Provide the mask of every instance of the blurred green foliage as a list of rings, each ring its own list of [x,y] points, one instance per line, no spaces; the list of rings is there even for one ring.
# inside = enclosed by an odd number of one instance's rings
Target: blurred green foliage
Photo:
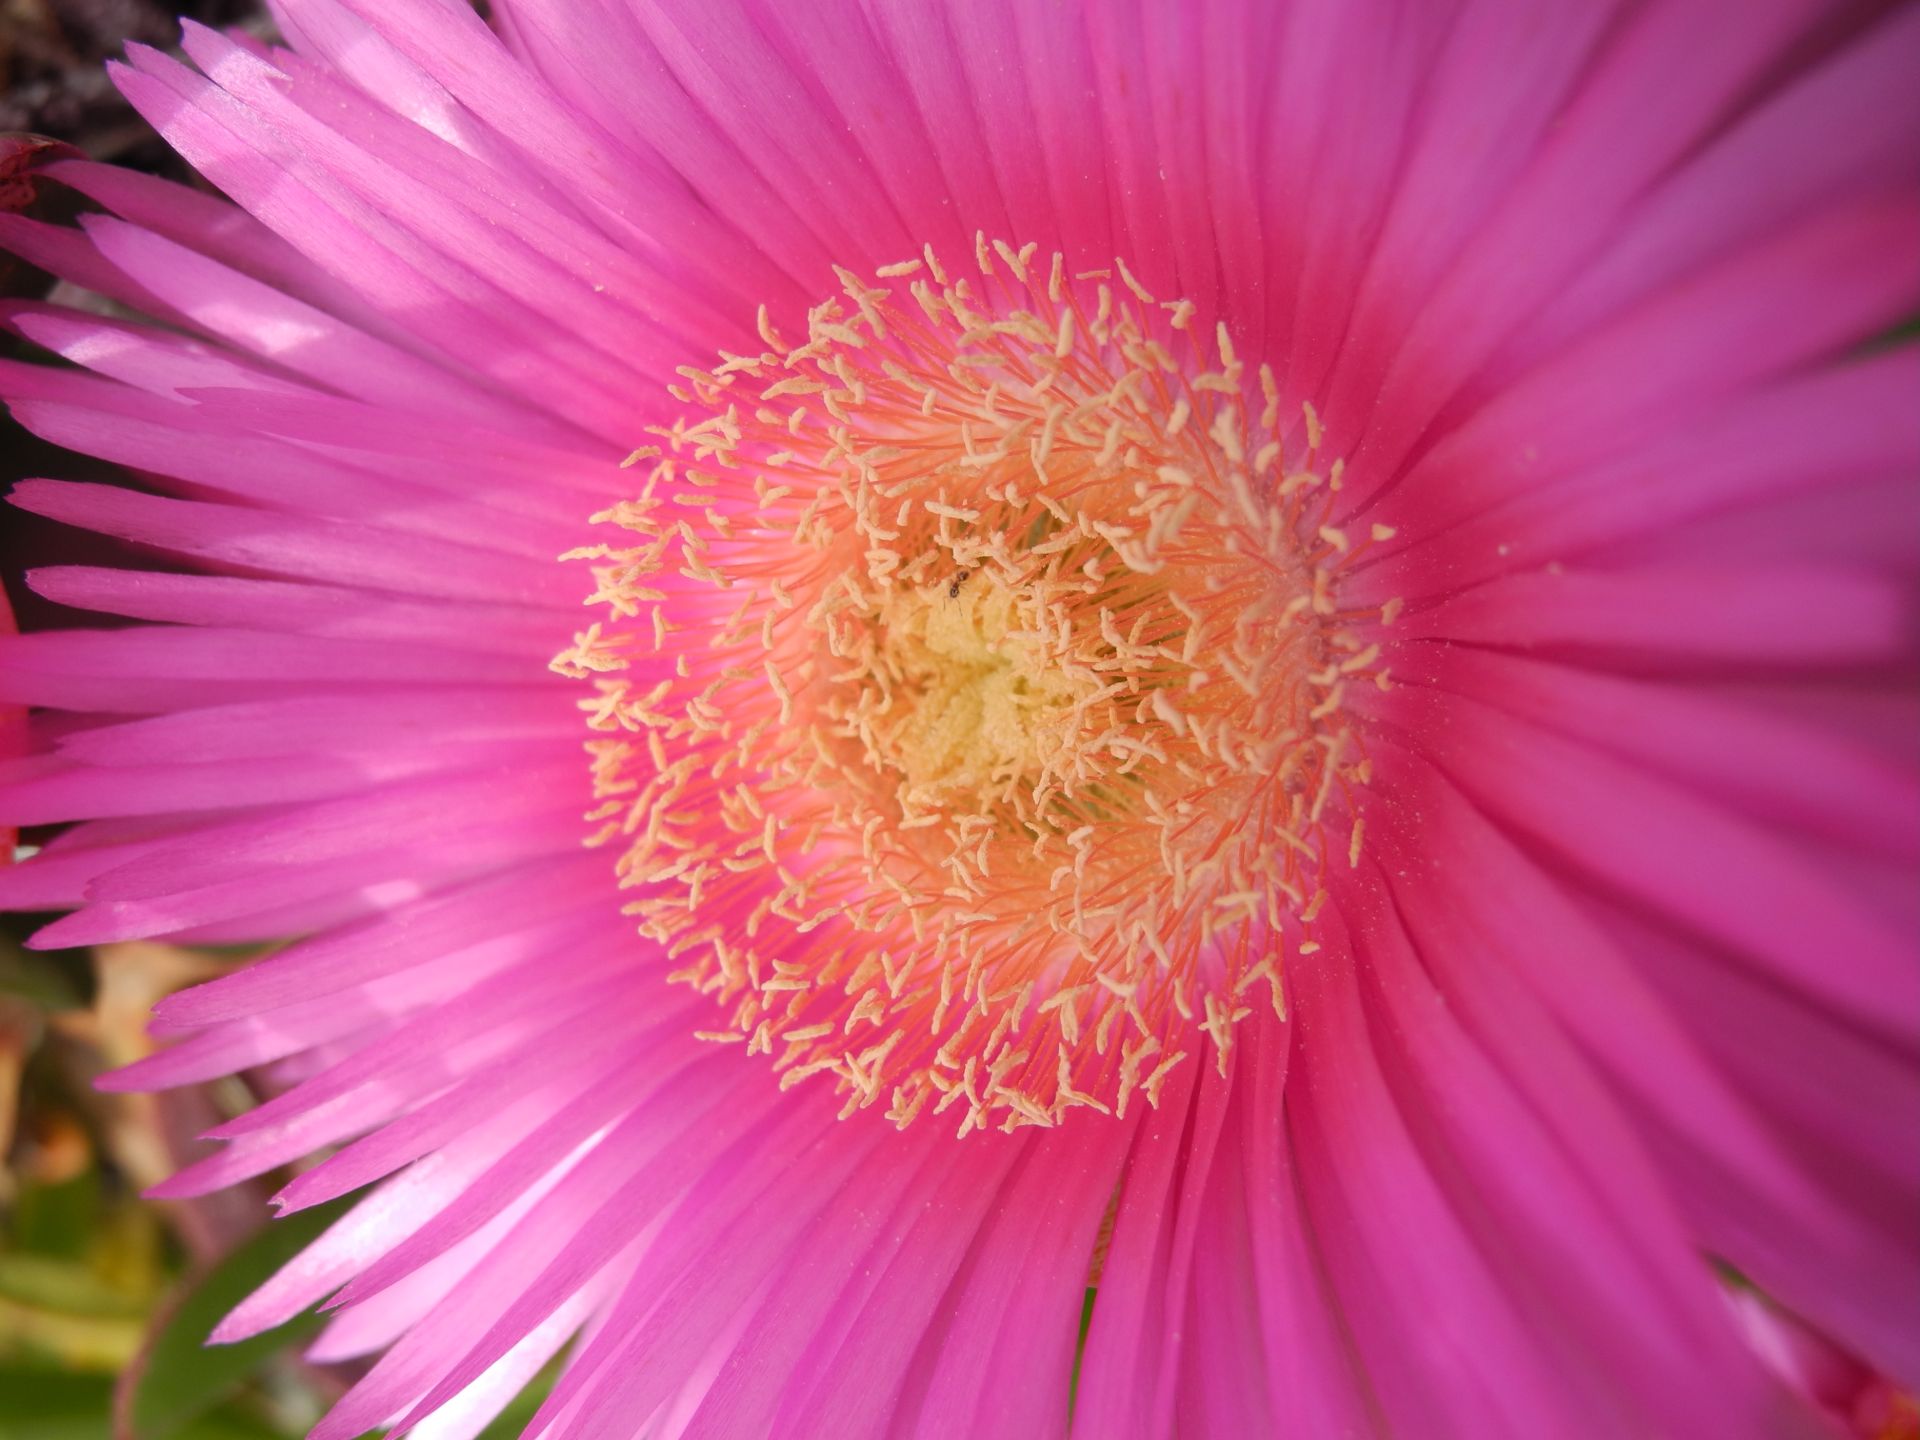
[[[124,1421],[118,1434],[184,1440],[243,1440],[299,1434],[319,1410],[318,1396],[291,1397],[273,1370],[275,1342],[212,1351],[186,1341],[184,1332],[268,1274],[299,1240],[292,1225],[236,1236],[237,1246],[223,1258],[201,1257],[180,1225],[196,1217],[190,1207],[148,1204],[137,1192],[170,1149],[159,1130],[166,1111],[145,1097],[106,1097],[93,1092],[90,1080],[142,1042],[120,1018],[102,1013],[94,965],[85,953],[35,954],[21,948],[19,926],[0,938],[0,1440],[88,1440],[115,1436],[116,1398]],[[158,985],[174,979],[180,967],[157,963],[151,978]]]
[[[298,1351],[325,1323],[316,1312],[239,1345],[206,1346],[203,1339],[223,1316],[348,1208],[345,1200],[268,1223],[266,1197],[288,1178],[281,1172],[202,1200],[148,1201],[139,1192],[190,1158],[193,1134],[253,1102],[248,1088],[231,1080],[152,1096],[106,1094],[93,1088],[95,1077],[146,1052],[145,1015],[159,995],[230,966],[235,960],[154,945],[112,946],[97,952],[28,952],[20,943],[33,922],[6,916],[0,936],[0,1440],[287,1440],[304,1434],[361,1368],[306,1364]],[[517,1436],[551,1383],[550,1374],[530,1388],[487,1432],[487,1440]]]
[[[245,1440],[299,1434],[319,1409],[317,1396],[291,1401],[272,1371],[274,1342],[222,1351],[185,1343],[183,1331],[266,1275],[298,1243],[291,1226],[262,1230],[217,1261],[202,1260],[178,1228],[190,1210],[144,1203],[137,1192],[152,1176],[129,1174],[168,1152],[156,1130],[165,1112],[143,1097],[106,1097],[93,1092],[90,1080],[140,1042],[100,1012],[92,960],[85,953],[37,954],[21,949],[16,927],[0,938],[0,1440],[88,1440],[115,1436],[116,1396],[126,1421],[119,1434],[183,1440]],[[155,980],[174,978],[164,965]]]

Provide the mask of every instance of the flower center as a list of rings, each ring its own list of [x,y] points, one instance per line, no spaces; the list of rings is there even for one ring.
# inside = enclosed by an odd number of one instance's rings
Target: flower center
[[[830,1074],[854,1109],[884,1101],[896,1123],[959,1106],[961,1128],[1056,1123],[1075,1106],[1122,1112],[1209,1044],[1224,1067],[1236,1024],[1261,997],[1283,1010],[1282,962],[1312,952],[1326,869],[1356,860],[1362,831],[1352,792],[1369,768],[1343,700],[1356,685],[1387,682],[1367,618],[1340,609],[1338,573],[1368,543],[1329,524],[1340,465],[1322,468],[1317,417],[1283,417],[1272,373],[1249,374],[1221,328],[1209,343],[1192,332],[1192,305],[1154,301],[1124,267],[1080,274],[982,239],[968,275],[950,275],[933,254],[843,282],[845,297],[814,309],[804,343],[789,343],[761,316],[764,351],[682,371],[684,416],[629,461],[647,468],[636,495],[597,517],[629,538],[585,549],[606,613],[554,665],[593,679],[594,843],[614,843],[641,933],[675,960],[674,979],[714,996],[725,1020],[703,1036],[770,1054],[785,1083]]]
[[[992,574],[955,569],[950,580],[888,593],[870,616],[872,643],[856,658],[861,666],[832,698],[836,732],[862,741],[865,761],[881,782],[891,781],[902,816],[936,815],[945,810],[985,815],[1032,787],[1035,778],[1070,755],[1079,730],[1079,704],[1099,688],[1094,677],[1052,655],[1034,598]]]

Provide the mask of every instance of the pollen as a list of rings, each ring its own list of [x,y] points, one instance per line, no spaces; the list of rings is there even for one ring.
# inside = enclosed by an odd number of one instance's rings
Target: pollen
[[[903,817],[992,809],[995,796],[1018,794],[1051,768],[1070,771],[1084,704],[1100,687],[1094,671],[1060,663],[1048,641],[1045,614],[1023,606],[1021,593],[995,575],[956,570],[951,579],[889,593],[870,621],[875,641],[864,683],[841,692],[843,732],[869,737],[875,770],[899,778],[896,794]]]
[[[583,704],[596,797],[588,843],[609,848],[640,933],[720,1014],[701,1037],[766,1056],[785,1084],[834,1084],[849,1113],[878,1105],[898,1124],[949,1113],[960,1131],[1060,1124],[1075,1108],[1122,1115],[1207,1056],[1225,1071],[1239,1023],[1263,1004],[1284,1015],[1286,967],[1314,954],[1327,877],[1360,864],[1367,757],[1349,697],[1385,683],[1379,609],[1343,606],[1341,579],[1381,533],[1335,525],[1339,464],[1324,462],[1325,427],[1310,407],[1284,415],[1273,373],[1247,368],[1223,326],[1202,334],[1191,302],[1157,300],[1122,262],[1090,273],[983,236],[964,264],[925,253],[842,283],[790,339],[760,313],[761,351],[682,370],[681,414],[631,457],[634,493],[594,518],[616,538],[580,549],[601,614],[553,664],[593,687]]]

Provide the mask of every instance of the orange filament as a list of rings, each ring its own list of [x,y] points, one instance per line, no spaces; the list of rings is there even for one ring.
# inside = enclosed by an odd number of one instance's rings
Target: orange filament
[[[594,844],[614,844],[641,933],[676,960],[673,978],[713,996],[725,1018],[704,1036],[771,1055],[786,1084],[830,1074],[852,1110],[884,1101],[895,1123],[959,1107],[960,1129],[1057,1123],[1076,1106],[1122,1113],[1137,1093],[1150,1102],[1205,1035],[1224,1070],[1237,1023],[1262,1002],[1284,1013],[1282,958],[1312,951],[1328,868],[1357,863],[1362,833],[1352,792],[1369,771],[1342,696],[1386,677],[1362,619],[1339,608],[1338,572],[1365,544],[1328,523],[1340,466],[1320,467],[1321,429],[1310,408],[1284,431],[1272,373],[1248,374],[1221,326],[1211,343],[1192,331],[1193,305],[1156,302],[1123,267],[1068,277],[1062,259],[981,240],[969,275],[950,275],[932,254],[858,278],[809,315],[806,343],[790,347],[761,315],[765,351],[683,371],[686,415],[628,462],[647,467],[637,495],[597,517],[629,539],[585,550],[607,615],[553,663],[565,674],[593,677]]]

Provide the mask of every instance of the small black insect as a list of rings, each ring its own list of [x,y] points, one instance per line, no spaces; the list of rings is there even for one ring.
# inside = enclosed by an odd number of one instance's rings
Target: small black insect
[[[950,599],[957,599],[962,585],[968,580],[970,572],[964,569],[956,572],[950,584],[948,593]]]

